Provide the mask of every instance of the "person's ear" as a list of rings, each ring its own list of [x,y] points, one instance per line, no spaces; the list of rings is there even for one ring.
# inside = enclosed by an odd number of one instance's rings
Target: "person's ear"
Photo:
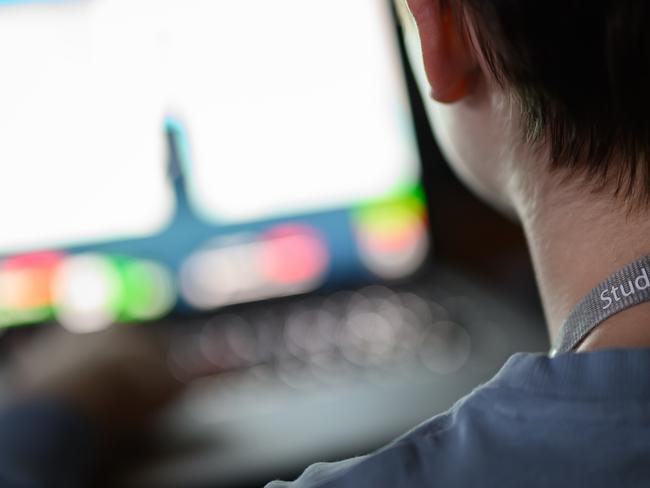
[[[437,101],[443,103],[453,103],[461,100],[472,93],[480,70],[478,62],[465,31],[448,5],[443,5],[443,0],[408,0],[408,4],[416,22],[419,34],[425,68],[431,88],[431,95]]]

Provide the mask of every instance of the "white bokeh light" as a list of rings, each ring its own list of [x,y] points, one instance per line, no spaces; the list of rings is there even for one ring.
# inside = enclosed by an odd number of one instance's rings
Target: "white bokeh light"
[[[102,330],[110,326],[117,317],[116,305],[119,300],[121,291],[120,277],[117,271],[108,260],[99,256],[91,255],[84,255],[67,259],[58,269],[54,279],[53,294],[57,312],[57,320],[69,331],[77,333],[90,333]]]

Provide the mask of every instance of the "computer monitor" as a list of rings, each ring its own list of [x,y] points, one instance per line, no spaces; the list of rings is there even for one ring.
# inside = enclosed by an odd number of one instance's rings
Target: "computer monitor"
[[[77,332],[96,331],[116,322],[137,322],[158,319],[174,311],[188,313],[342,286],[360,280],[404,278],[421,267],[429,248],[419,159],[391,9],[385,0],[253,0],[244,2],[217,0],[0,0],[0,182],[0,327],[55,321]]]

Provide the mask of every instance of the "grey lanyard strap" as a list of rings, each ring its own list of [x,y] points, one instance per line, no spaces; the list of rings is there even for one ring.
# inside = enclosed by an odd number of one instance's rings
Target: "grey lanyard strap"
[[[595,328],[607,319],[629,308],[650,300],[650,256],[646,256],[614,273],[611,277],[597,287],[578,304],[562,327],[559,337],[552,354],[566,353],[575,349],[588,335]]]

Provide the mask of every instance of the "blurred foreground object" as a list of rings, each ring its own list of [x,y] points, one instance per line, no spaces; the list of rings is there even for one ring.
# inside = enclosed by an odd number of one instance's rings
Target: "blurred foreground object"
[[[13,378],[20,393],[26,396],[51,397],[82,411],[111,431],[115,429],[119,431],[136,426],[148,420],[181,391],[182,385],[172,374],[167,364],[165,350],[159,338],[134,327],[113,327],[104,332],[80,335],[68,333],[61,329],[51,330],[16,350],[13,366]]]

